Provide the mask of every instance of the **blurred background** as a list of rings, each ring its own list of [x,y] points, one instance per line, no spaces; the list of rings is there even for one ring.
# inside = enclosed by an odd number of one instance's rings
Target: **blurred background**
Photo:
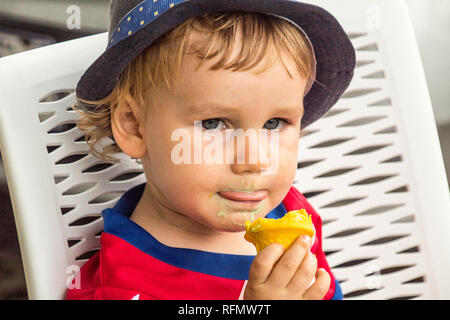
[[[36,48],[93,34],[107,31],[109,21],[108,0],[0,0],[0,58],[9,55]],[[404,0],[409,9],[419,48],[430,93],[448,178],[450,182],[450,96],[449,92],[450,84],[450,39],[449,35],[450,25],[450,0]],[[0,300],[9,299],[28,299],[12,208],[0,151]],[[80,22],[70,18],[79,7],[80,13]]]

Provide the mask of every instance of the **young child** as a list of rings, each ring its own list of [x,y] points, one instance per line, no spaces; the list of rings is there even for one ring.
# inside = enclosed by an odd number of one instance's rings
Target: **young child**
[[[292,184],[297,168],[297,156],[300,130],[318,119],[332,107],[349,85],[355,65],[355,52],[344,30],[332,15],[320,7],[289,0],[146,0],[112,0],[108,49],[84,74],[77,86],[77,110],[82,114],[78,126],[84,131],[93,153],[106,160],[118,151],[142,161],[147,183],[128,190],[113,208],[103,211],[104,231],[101,236],[101,249],[82,266],[80,275],[81,287],[67,290],[68,299],[343,299],[340,287],[329,267],[322,249],[321,219],[305,198]],[[311,216],[316,230],[314,239],[300,236],[288,250],[277,244],[271,244],[257,254],[253,245],[244,239],[245,221],[261,217],[280,218],[288,211],[305,208]],[[227,130],[246,130],[268,134],[270,142],[278,141],[268,154],[271,161],[249,161],[252,152],[259,154],[264,148],[259,135],[255,150],[246,142],[226,161],[208,162],[195,160],[199,153],[202,161],[208,146],[216,145],[216,152],[226,150],[216,141],[229,141]],[[111,138],[114,143],[101,149],[96,145],[105,138]],[[244,161],[238,161],[240,151],[245,153]],[[187,133],[180,144],[179,132]],[[275,170],[270,165],[277,162]]]

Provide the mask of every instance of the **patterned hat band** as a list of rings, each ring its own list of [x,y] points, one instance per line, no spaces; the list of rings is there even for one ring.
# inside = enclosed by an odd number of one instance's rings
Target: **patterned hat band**
[[[122,40],[131,36],[159,17],[163,13],[181,3],[189,1],[190,0],[145,0],[129,11],[120,21],[116,27],[108,43],[107,50]],[[282,16],[268,13],[267,15],[271,15],[289,22],[299,30],[300,30],[308,42],[312,51],[313,60],[311,74],[307,82],[304,93],[304,97],[309,92],[314,82],[316,75],[316,65],[317,63],[313,46],[309,38],[302,28],[292,21]]]
[[[166,11],[181,3],[185,2],[190,0],[145,0],[128,12],[121,20],[114,31],[109,41],[107,49],[109,49],[122,40],[132,35],[153,21]]]

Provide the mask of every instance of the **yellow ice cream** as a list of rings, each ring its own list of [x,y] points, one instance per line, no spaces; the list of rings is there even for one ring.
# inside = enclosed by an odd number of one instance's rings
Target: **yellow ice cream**
[[[311,216],[304,209],[288,211],[283,217],[279,219],[259,218],[253,222],[246,221],[246,232],[244,238],[255,245],[257,252],[261,251],[263,248],[272,243],[277,243],[282,244],[285,248],[287,250],[299,235],[305,234],[313,238],[314,236],[314,229]]]

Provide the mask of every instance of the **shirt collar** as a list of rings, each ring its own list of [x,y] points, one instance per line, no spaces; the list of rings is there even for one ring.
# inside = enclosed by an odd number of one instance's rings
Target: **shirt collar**
[[[218,253],[185,248],[180,248],[167,246],[161,243],[144,229],[129,219],[140,199],[145,188],[145,183],[136,186],[124,193],[114,207],[103,211],[102,214],[104,221],[104,232],[115,235],[153,257],[171,265],[181,268],[225,278],[247,280],[250,266],[254,256],[252,255],[241,255]],[[286,210],[281,202],[277,207],[267,214],[266,217],[273,218],[279,218],[285,214]]]

